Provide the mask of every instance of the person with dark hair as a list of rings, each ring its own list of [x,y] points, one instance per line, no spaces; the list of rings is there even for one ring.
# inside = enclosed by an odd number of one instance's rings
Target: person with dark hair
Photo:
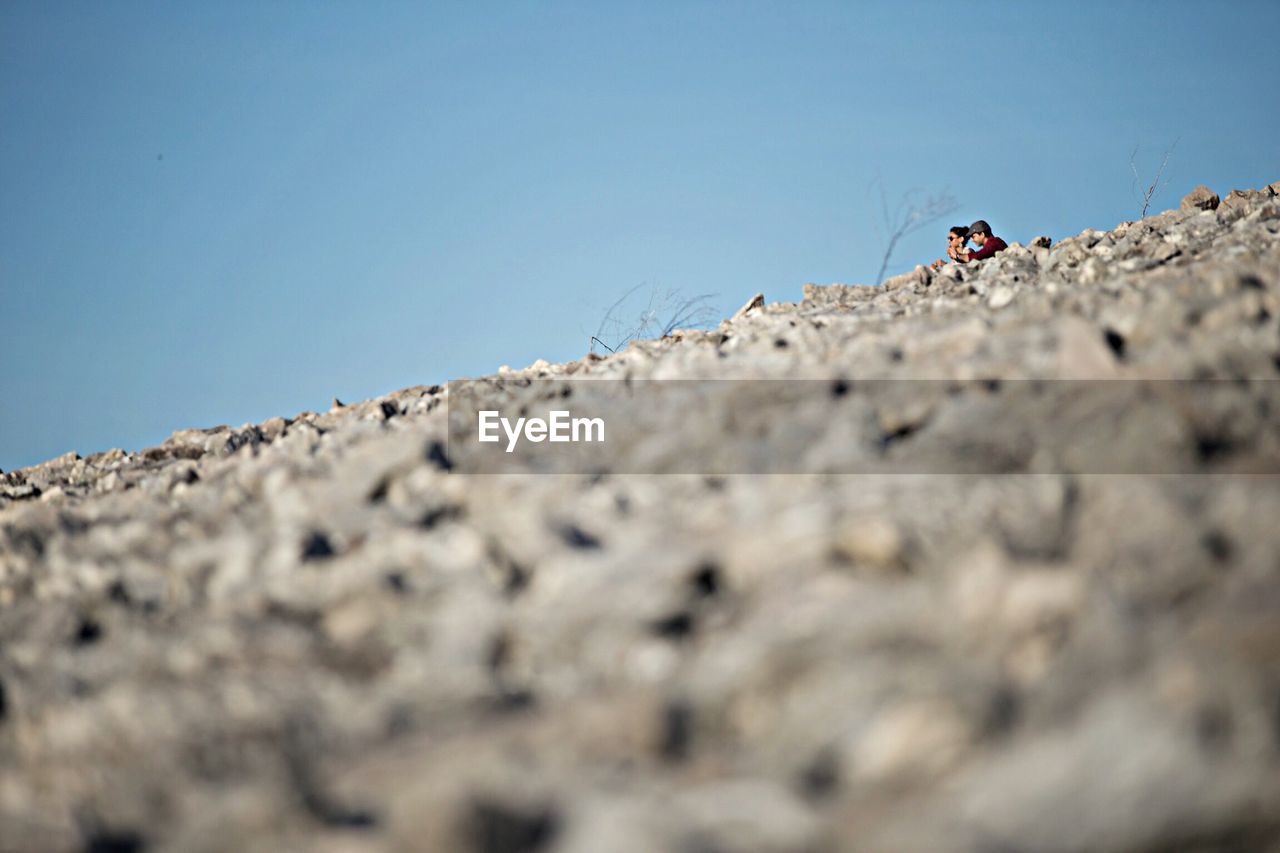
[[[975,252],[963,248],[954,256],[957,261],[964,263],[980,260],[990,257],[1008,247],[1006,242],[1000,238],[992,234],[990,227],[985,220],[977,220],[968,229],[969,237],[978,248]]]
[[[953,260],[957,259],[957,253],[962,250],[968,238],[969,229],[963,226],[956,225],[950,228],[948,232],[948,239],[947,256]],[[931,264],[931,268],[936,270],[948,262],[944,259],[938,259]]]

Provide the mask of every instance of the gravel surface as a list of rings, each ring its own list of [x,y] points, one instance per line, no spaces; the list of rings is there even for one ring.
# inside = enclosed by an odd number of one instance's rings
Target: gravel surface
[[[1046,237],[971,266],[915,271],[877,287],[809,285],[796,305],[754,300],[718,328],[634,343],[618,355],[528,368],[237,428],[188,429],[141,453],[72,454],[0,477],[0,850],[324,850],[564,851],[1115,851],[1280,849],[1280,397],[1280,185],[1226,196],[1197,191],[1176,211],[1051,243]],[[804,379],[833,383],[829,404],[787,413],[730,397],[717,418],[658,408],[673,441],[734,441],[780,419],[818,444],[883,465],[879,473],[722,476],[598,472],[595,476],[460,473],[446,443],[448,399],[504,381],[588,379]],[[1139,461],[1160,475],[1117,475],[1075,465],[1069,451],[1093,426],[1064,418],[1031,432],[1011,412],[1021,380],[1131,380],[1148,389],[1183,387],[1159,380],[1223,381],[1224,396],[1190,406],[1173,392],[1115,396],[1094,414],[1123,426],[1091,459]],[[861,379],[936,380],[857,385]]]

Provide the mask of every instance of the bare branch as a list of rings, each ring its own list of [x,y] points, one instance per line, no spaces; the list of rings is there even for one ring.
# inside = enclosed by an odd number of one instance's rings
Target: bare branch
[[[617,352],[634,340],[652,336],[665,336],[677,328],[696,328],[714,323],[718,316],[710,301],[716,294],[703,294],[691,297],[682,297],[678,291],[651,288],[645,303],[630,324],[624,324],[618,317],[629,313],[625,304],[645,285],[642,283],[626,292],[609,307],[596,335],[591,336],[589,352],[593,352],[597,343],[611,352]]]
[[[1173,151],[1180,140],[1180,136],[1164,152],[1162,160],[1151,183],[1141,190],[1142,205],[1139,218],[1145,218],[1149,209],[1151,201],[1158,190],[1168,184],[1167,180],[1162,182],[1162,177]],[[1136,146],[1130,158],[1131,170],[1134,176],[1134,181],[1130,191],[1134,191],[1142,183],[1135,162],[1138,149]]]
[[[710,299],[714,298],[715,294],[703,294],[681,301],[671,313],[667,322],[663,325],[662,336],[668,335],[677,328],[689,328],[708,324],[714,321],[715,315],[714,309],[707,303]]]
[[[621,295],[605,312],[595,335],[591,336],[591,346],[588,352],[594,352],[594,344],[598,342],[613,353],[616,347],[610,347],[602,340],[607,336],[615,340],[619,335],[622,325],[618,315],[623,305],[632,295],[645,286],[643,281]]]
[[[879,183],[886,228],[888,234],[883,255],[875,284],[880,284],[892,259],[893,253],[902,238],[954,212],[959,207],[956,199],[947,191],[932,193],[920,200],[918,189],[905,192],[893,213],[889,216],[883,183]]]

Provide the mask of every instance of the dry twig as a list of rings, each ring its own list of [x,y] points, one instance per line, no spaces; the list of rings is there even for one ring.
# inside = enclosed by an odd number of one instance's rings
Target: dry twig
[[[1142,205],[1139,218],[1145,218],[1154,194],[1168,182],[1161,183],[1161,179],[1171,155],[1180,138],[1175,140],[1171,146],[1165,150],[1161,163],[1151,183],[1141,191]],[[1130,165],[1134,178],[1131,187],[1131,191],[1138,195],[1138,187],[1142,182],[1136,164],[1136,159],[1139,149],[1136,145],[1130,157]]]
[[[884,183],[878,176],[872,185],[879,190],[883,226],[887,235],[884,251],[875,284],[880,284],[891,261],[894,250],[901,239],[909,234],[954,212],[958,206],[956,199],[947,191],[932,193],[922,198],[920,190],[910,190],[903,194],[896,206],[891,209]]]

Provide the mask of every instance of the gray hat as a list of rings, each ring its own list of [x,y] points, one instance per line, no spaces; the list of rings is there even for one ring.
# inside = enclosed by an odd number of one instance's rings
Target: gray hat
[[[975,233],[981,233],[987,235],[991,235],[991,228],[985,220],[976,220],[969,228],[969,232],[971,235]]]

